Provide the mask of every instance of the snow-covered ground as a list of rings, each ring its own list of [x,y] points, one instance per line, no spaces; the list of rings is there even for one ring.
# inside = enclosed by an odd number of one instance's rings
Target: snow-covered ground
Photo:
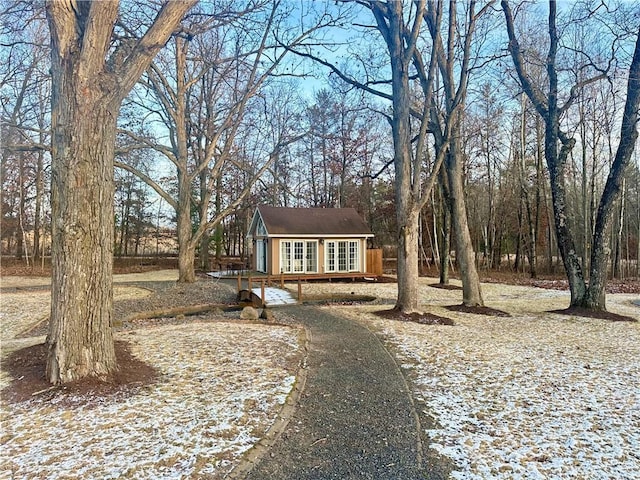
[[[454,461],[457,467],[451,477],[456,479],[640,479],[640,323],[622,323],[545,313],[549,310],[565,308],[570,300],[566,292],[500,285],[483,285],[486,305],[513,313],[510,318],[462,314],[446,310],[441,306],[461,303],[461,293],[426,286],[434,280],[424,280],[421,290],[425,311],[455,319],[456,326],[431,326],[383,320],[372,314],[381,305],[341,309],[380,334],[401,363],[423,408],[435,420],[436,428],[428,431],[431,448]],[[640,318],[640,309],[631,302],[637,295],[608,295],[608,310],[628,316]],[[396,285],[381,284],[368,287],[367,294],[394,298]],[[332,285],[349,293],[355,285]]]
[[[0,445],[0,478],[141,478],[220,478],[235,464],[242,453],[253,446],[271,424],[295,382],[295,373],[284,368],[285,359],[297,351],[297,330],[285,327],[265,327],[258,325],[242,325],[220,322],[158,327],[128,334],[133,353],[160,369],[162,375],[159,382],[132,395],[121,395],[89,402],[89,406],[72,406],[34,400],[17,405],[2,405],[2,441]]]
[[[0,403],[0,479],[117,478],[146,479],[223,478],[274,422],[281,407],[294,384],[299,359],[302,330],[294,327],[240,323],[228,320],[195,322],[153,327],[119,333],[118,338],[128,340],[133,354],[161,371],[159,381],[132,394],[61,402],[34,399],[20,404]],[[26,344],[40,342],[44,339],[12,340],[13,336],[27,329],[48,313],[49,295],[44,292],[2,294],[0,317],[3,353]],[[142,289],[116,287],[116,298],[130,298],[150,293]],[[4,388],[10,379],[4,373],[0,381],[0,388]]]
[[[405,370],[422,410],[433,417],[435,427],[427,432],[431,447],[456,463],[453,479],[640,479],[640,323],[619,323],[546,313],[569,305],[567,292],[484,283],[483,290],[486,305],[512,313],[510,318],[461,314],[442,307],[461,302],[461,292],[431,288],[432,279],[423,279],[420,291],[425,311],[454,319],[456,326],[431,326],[383,320],[373,311],[392,307],[396,284],[303,284],[304,294],[374,295],[381,299],[377,305],[327,307],[362,322],[381,336]],[[33,400],[20,405],[2,405],[0,415],[0,478],[218,478],[226,474],[272,423],[295,379],[295,366],[300,354],[300,330],[283,326],[238,324],[226,321],[157,326],[119,334],[133,343],[133,353],[161,370],[163,380],[133,395],[111,398],[86,407],[72,407]],[[48,313],[48,294],[41,292],[3,294],[0,312],[3,352],[12,337]],[[639,295],[617,294],[607,296],[609,311],[640,318],[640,308],[632,303]],[[145,290],[116,290],[116,295],[146,295]]]

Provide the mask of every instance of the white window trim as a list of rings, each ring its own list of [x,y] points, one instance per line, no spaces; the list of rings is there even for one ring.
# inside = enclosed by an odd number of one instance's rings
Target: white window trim
[[[360,272],[361,244],[360,240],[345,239],[325,240],[324,260],[326,273],[343,273]],[[346,269],[342,270],[339,267],[339,244],[343,242],[346,244]],[[330,270],[329,244],[334,244],[333,262],[335,268]],[[355,245],[355,250],[353,258],[352,256],[351,245]],[[351,267],[355,265],[355,269]]]
[[[318,240],[296,239],[291,238],[286,240],[280,240],[280,271],[286,274],[301,274],[299,275],[318,273],[319,264],[318,266]],[[307,253],[308,244],[313,244],[315,249],[315,270],[308,270]],[[295,245],[297,243],[302,243],[302,257],[301,270],[296,270]],[[283,251],[285,244],[289,244],[291,253],[290,270],[284,269],[285,265]]]

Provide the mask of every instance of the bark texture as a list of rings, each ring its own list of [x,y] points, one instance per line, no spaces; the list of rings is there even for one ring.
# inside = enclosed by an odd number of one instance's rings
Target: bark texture
[[[599,204],[594,231],[593,245],[590,266],[590,282],[582,306],[590,309],[599,310],[606,310],[605,295],[607,266],[609,259],[609,252],[607,246],[607,240],[611,228],[614,215],[614,204],[620,197],[621,186],[624,178],[624,174],[629,164],[638,139],[637,127],[640,107],[640,30],[636,39],[634,54],[629,72],[629,77],[627,87],[627,96],[622,120],[619,145]]]
[[[459,265],[462,278],[463,302],[464,306],[483,306],[484,304],[480,286],[480,282],[475,262],[475,256],[468,224],[468,220],[464,195],[462,168],[460,164],[462,155],[457,150],[457,142],[455,138],[451,143],[451,152],[447,157],[447,169],[450,188],[452,215],[452,222],[456,245],[456,258]]]
[[[161,9],[155,22],[133,48],[118,47],[109,55],[112,31],[117,18],[119,5],[117,1],[76,2],[59,0],[46,2],[46,11],[51,34],[52,76],[52,302],[49,332],[47,337],[48,355],[46,374],[50,382],[56,384],[70,382],[88,376],[106,378],[117,369],[111,326],[113,311],[112,272],[113,240],[113,200],[114,188],[113,167],[117,117],[121,102],[193,2],[177,2],[165,4]]]
[[[418,289],[419,269],[418,265],[419,255],[419,214],[420,208],[414,194],[411,130],[411,101],[409,85],[409,69],[415,49],[415,38],[407,34],[404,19],[403,2],[390,2],[383,4],[375,4],[371,6],[380,31],[387,45],[391,61],[392,81],[392,101],[393,109],[391,122],[394,152],[396,218],[398,229],[398,243],[397,264],[398,294],[395,308],[406,313],[418,311],[419,303]],[[421,20],[418,15],[412,30],[417,33]]]
[[[442,113],[444,128],[438,126],[435,136],[436,150],[446,152],[445,161],[450,198],[451,218],[456,248],[456,258],[458,262],[463,286],[463,304],[467,306],[484,306],[475,259],[475,255],[469,229],[464,192],[463,169],[464,156],[460,143],[462,122],[461,118],[466,100],[472,51],[471,46],[477,20],[486,12],[488,5],[476,12],[476,2],[472,0],[467,5],[467,22],[463,33],[457,33],[460,28],[456,1],[451,0],[448,5],[448,14],[446,46],[441,31],[444,8],[443,2],[429,2],[425,15],[433,43],[433,50],[442,79],[445,108]],[[459,76],[455,75],[459,58],[461,62]],[[436,119],[432,123],[439,126],[440,120]]]

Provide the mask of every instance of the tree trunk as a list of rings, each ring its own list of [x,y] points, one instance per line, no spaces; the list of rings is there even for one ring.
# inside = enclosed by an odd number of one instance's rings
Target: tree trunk
[[[392,89],[392,112],[391,125],[394,150],[394,155],[396,216],[398,232],[397,272],[398,284],[398,294],[395,309],[407,313],[418,311],[419,247],[419,216],[420,208],[415,199],[412,171],[413,167],[410,117],[411,113],[411,104],[409,82],[409,68],[415,49],[416,37],[405,38],[406,29],[402,2],[392,2],[385,4],[372,3],[371,8],[377,22],[378,27],[386,43],[391,63]],[[418,33],[424,4],[419,4],[412,31]]]
[[[112,44],[112,33],[118,14],[119,2],[79,2],[47,1],[45,5],[51,38],[52,106],[51,114],[52,138],[52,288],[51,314],[47,339],[48,355],[46,370],[48,380],[55,384],[70,382],[88,376],[107,377],[117,370],[111,325],[113,310],[112,272],[113,250],[114,153],[118,112],[122,101],[195,0],[181,2],[167,2],[160,10],[153,24],[131,50],[130,44]]]
[[[451,247],[450,243],[451,235],[451,204],[448,181],[447,169],[441,168],[440,173],[440,182],[442,194],[442,212],[441,239],[440,243],[441,247],[440,256],[440,270],[439,283],[442,285],[449,285],[449,273],[450,253]]]
[[[524,236],[522,232],[523,228],[523,218],[524,202],[522,198],[521,198],[518,206],[517,221],[518,226],[516,239],[516,243],[515,256],[513,270],[519,273],[521,268],[524,261],[521,259],[523,247],[522,246]]]
[[[195,255],[195,248],[191,247],[188,242],[183,244],[181,242],[179,249],[179,256],[178,260],[179,274],[178,283],[195,283],[195,271],[194,267]]]
[[[193,226],[191,214],[192,200],[191,202],[192,185],[188,167],[188,159],[189,153],[188,149],[186,81],[185,77],[188,42],[177,36],[175,42],[176,81],[175,116],[175,153],[177,160],[178,176],[177,229],[179,249],[179,274],[178,283],[195,283],[195,244],[192,244],[192,236]]]
[[[209,246],[211,238],[207,230],[202,236],[200,240],[199,253],[199,263],[200,269],[204,271],[208,271],[211,269],[210,267]]]
[[[398,233],[397,275],[398,281],[398,295],[395,309],[408,313],[418,311],[418,263],[419,211],[416,207],[412,193],[412,181],[411,171],[412,165],[411,152],[409,75],[409,61],[411,57],[405,54],[402,41],[403,31],[402,4],[394,4],[392,9],[394,13],[389,22],[389,37],[388,44],[392,66],[392,82],[393,102],[392,133],[394,145],[395,192]]]
[[[637,126],[640,104],[640,31],[637,36],[633,59],[629,71],[629,78],[627,88],[627,97],[623,114],[620,136],[620,142],[602,195],[597,214],[592,245],[589,287],[581,306],[596,310],[606,310],[605,298],[606,276],[608,257],[606,240],[611,227],[614,211],[613,206],[620,195],[621,187],[625,172],[633,154],[638,136]]]
[[[569,224],[569,219],[567,211],[567,203],[564,173],[564,160],[558,160],[559,155],[567,156],[574,142],[572,141],[561,149],[566,153],[558,153],[556,146],[558,142],[557,129],[552,122],[548,122],[545,143],[547,166],[549,170],[556,238],[567,277],[571,294],[570,306],[576,306],[583,302],[586,291],[586,284],[578,255]]]
[[[207,171],[203,170],[200,175],[200,222],[205,224],[208,220],[208,205],[207,198],[208,200],[207,184],[208,178]],[[201,236],[199,250],[199,266],[204,271],[210,271],[209,246],[211,239],[208,228]]]
[[[33,254],[34,264],[44,256],[44,244],[41,245],[41,230],[43,223],[41,218],[42,216],[42,209],[44,194],[43,153],[43,152],[39,150],[37,159],[35,184],[36,188],[35,206],[34,221],[34,252]]]
[[[179,248],[178,253],[178,262],[179,272],[178,283],[195,283],[195,267],[194,263],[195,257],[195,245],[191,243],[192,235],[192,225],[190,207],[191,203],[190,196],[190,190],[183,179],[183,175],[179,175],[179,197],[177,215],[177,232]]]
[[[464,195],[462,168],[458,140],[453,138],[450,145],[450,152],[447,156],[447,167],[451,197],[453,230],[456,242],[456,257],[459,265],[463,288],[463,304],[467,306],[483,306],[479,277],[477,271],[473,246],[469,230]]]
[[[626,191],[625,179],[623,178],[620,202],[617,223],[617,230],[613,236],[614,248],[614,253],[615,251],[612,267],[612,278],[623,279],[621,266],[622,258],[622,244],[624,221],[625,189]]]
[[[418,281],[419,277],[418,266],[418,239],[419,235],[418,220],[418,215],[412,212],[405,216],[398,208],[396,217],[399,225],[397,263],[398,295],[395,309],[408,313],[418,311]]]
[[[223,239],[224,231],[223,226],[221,222],[215,226],[214,234],[215,256],[216,262],[220,262],[222,256],[223,246]],[[222,202],[222,184],[221,179],[219,176],[216,180],[215,199],[215,208],[216,216],[221,210]]]
[[[67,71],[60,89],[54,89],[52,119],[52,293],[50,324],[47,340],[49,354],[46,369],[49,380],[54,384],[70,382],[86,376],[106,377],[116,371],[117,367],[111,326],[112,314],[113,198],[114,194],[113,163],[118,105],[101,105],[98,86],[92,94],[80,89],[75,80],[74,71]],[[75,102],[62,102],[60,97],[75,98]]]
[[[30,260],[29,255],[25,221],[26,217],[26,210],[27,196],[26,187],[27,183],[25,179],[26,175],[25,154],[21,152],[19,155],[19,182],[18,189],[19,193],[18,216],[19,230],[17,237],[17,245],[16,258],[20,260],[22,259],[24,254],[27,266],[29,266]]]

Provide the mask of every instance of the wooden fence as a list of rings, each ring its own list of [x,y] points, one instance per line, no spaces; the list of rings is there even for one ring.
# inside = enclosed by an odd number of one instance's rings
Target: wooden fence
[[[366,261],[367,265],[367,273],[373,274],[379,276],[383,276],[383,253],[382,249],[367,249],[367,257]]]

